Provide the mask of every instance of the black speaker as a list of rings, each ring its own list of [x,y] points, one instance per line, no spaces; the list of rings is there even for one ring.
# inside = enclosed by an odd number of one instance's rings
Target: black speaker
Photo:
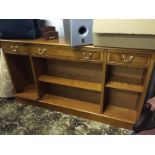
[[[37,19],[1,19],[0,22],[0,38],[5,39],[35,39],[41,36],[39,25],[39,20]]]

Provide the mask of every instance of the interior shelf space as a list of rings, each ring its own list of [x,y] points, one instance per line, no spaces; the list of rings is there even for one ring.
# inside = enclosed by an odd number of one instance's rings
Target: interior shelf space
[[[136,110],[132,109],[131,109],[120,107],[113,105],[108,105],[103,114],[104,116],[117,119],[120,120],[134,124],[136,120],[137,115],[136,114]]]
[[[43,76],[45,77],[48,82],[54,82],[58,83],[65,84],[65,82],[73,82],[73,85],[77,86],[77,82],[79,82],[79,85],[86,84],[93,84],[99,88],[96,88],[97,90],[101,88],[100,87],[100,85],[95,85],[99,83],[99,84],[102,83],[102,65],[100,64],[96,64],[81,62],[71,62],[69,61],[52,59],[42,58],[32,57],[36,73],[37,79],[39,79],[43,80]],[[61,79],[55,80],[55,77],[61,77]],[[88,81],[88,83],[85,83],[85,81]]]
[[[99,110],[100,106],[96,104],[89,102],[82,101],[78,100],[65,97],[62,97],[46,93],[39,101],[39,102],[44,103],[55,106],[60,107],[61,107],[69,109],[73,109],[73,110],[75,109],[81,111],[88,112],[99,113]]]
[[[117,89],[130,91],[135,92],[142,93],[143,89],[143,86],[141,85],[132,84],[119,82],[113,81],[108,81],[105,85],[105,87],[109,88],[113,88]]]
[[[142,92],[142,86],[144,85],[147,73],[148,70],[143,68],[139,68],[123,66],[115,66],[107,65],[106,82],[106,86],[109,87],[115,87],[119,89],[121,87],[125,89],[126,90],[131,90],[133,89],[135,91]]]
[[[142,93],[135,92],[126,90],[122,90],[113,88],[106,88],[105,91],[106,96],[105,97],[105,106],[104,110],[105,109],[110,105],[112,105],[120,107],[129,109],[136,110],[140,100]]]
[[[32,68],[29,56],[27,55],[18,55],[8,54],[9,53],[5,54],[8,63],[8,67],[11,75],[12,82],[13,82],[16,93],[16,97],[29,100],[34,100],[35,102],[38,98],[38,93],[35,84],[33,75]]]
[[[88,90],[97,91],[102,91],[102,85],[101,83],[93,82],[84,81],[80,80],[76,80],[67,78],[61,78],[63,77],[54,76],[42,75],[37,79],[40,81],[52,84],[56,84],[64,86],[79,88]]]
[[[34,85],[29,85],[27,86],[23,89],[23,90],[18,93],[16,93],[16,97],[19,98],[30,100],[36,101],[38,98],[37,90],[36,89]]]
[[[103,86],[102,81],[103,81],[102,76],[103,71],[102,69],[102,65],[100,64],[96,64],[81,62],[74,62],[63,60],[50,59],[44,58],[32,57],[32,58],[34,65],[34,69],[36,74],[38,86],[39,86],[39,93],[42,96],[46,94],[49,94],[66,98],[78,100],[82,102],[88,102],[99,105],[101,101],[102,89]]]

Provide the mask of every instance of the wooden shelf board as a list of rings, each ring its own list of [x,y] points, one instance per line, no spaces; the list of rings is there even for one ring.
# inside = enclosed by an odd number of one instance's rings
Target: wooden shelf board
[[[118,89],[130,91],[140,93],[144,92],[143,91],[143,87],[140,85],[125,83],[124,83],[113,81],[108,81],[105,85],[105,87]]]
[[[99,120],[104,123],[111,123],[115,125],[122,124],[124,124],[119,126],[123,126],[125,125],[126,127],[131,129],[132,125],[135,123],[136,119],[136,112],[137,111],[128,109],[109,105],[103,113],[100,113],[100,105],[98,104],[82,101],[77,100],[63,97],[53,95],[49,94],[46,94],[38,101],[44,105],[49,105],[47,106],[52,107],[52,105],[54,109],[57,109],[61,111],[60,109],[67,110],[65,111],[72,113],[70,114],[75,114],[76,112],[76,115],[83,116],[90,119]],[[73,110],[74,112],[71,111]]]
[[[67,86],[71,87],[84,89],[88,90],[97,91],[102,91],[102,84],[100,83],[91,82],[76,80],[65,78],[63,78],[55,76],[42,75],[37,79],[40,81],[48,83],[61,85],[63,86]]]
[[[128,63],[130,64],[125,63],[113,62],[107,62],[107,65],[118,66],[122,66],[131,67],[142,68],[146,68],[146,70],[149,66],[150,65],[145,65],[133,64],[135,65]]]
[[[124,121],[126,122],[130,122],[134,124],[136,121],[136,117],[137,115],[136,110],[124,108],[122,107],[112,105],[108,105],[105,110],[103,114],[105,117],[114,118],[118,120]]]
[[[73,109],[73,110],[75,109],[79,111],[82,111],[92,113],[97,113],[99,112],[99,108],[100,108],[99,104],[87,102],[74,99],[62,97],[49,94],[45,94],[39,101],[39,102],[44,103],[51,105],[55,105],[56,106],[65,108],[69,109]]]
[[[37,91],[34,85],[29,85],[23,89],[24,90],[19,93],[16,93],[16,97],[19,98],[23,98],[24,99],[36,101],[38,98]]]

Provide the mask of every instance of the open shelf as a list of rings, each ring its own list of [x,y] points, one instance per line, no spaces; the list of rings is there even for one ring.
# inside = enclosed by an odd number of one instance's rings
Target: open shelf
[[[56,107],[61,107],[69,109],[73,109],[73,110],[75,109],[81,111],[87,112],[91,113],[89,112],[95,113],[99,113],[99,110],[100,106],[98,104],[82,101],[69,98],[57,96],[49,94],[45,94],[39,101],[39,102],[44,103],[51,105],[58,106]]]
[[[104,116],[112,118],[119,120],[126,121],[126,122],[135,123],[137,115],[136,114],[136,110],[125,108],[113,105],[108,105],[105,110],[103,114]]]
[[[19,93],[16,93],[16,97],[19,98],[30,100],[36,101],[38,98],[37,91],[34,85],[29,85],[23,89],[24,90]]]
[[[52,84],[56,84],[64,86],[74,87],[75,88],[79,88],[87,90],[98,91],[102,91],[102,85],[101,83],[91,82],[84,81],[80,80],[76,80],[72,79],[59,77],[55,76],[42,75],[37,79],[40,81]]]
[[[143,87],[140,85],[125,83],[113,81],[108,81],[105,85],[105,87],[109,88],[113,88],[117,89],[130,91],[140,93],[143,91]]]

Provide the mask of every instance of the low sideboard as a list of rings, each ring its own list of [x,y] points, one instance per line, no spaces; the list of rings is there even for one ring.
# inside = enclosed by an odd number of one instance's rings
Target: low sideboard
[[[4,53],[7,64],[13,85],[16,92],[15,99],[39,106],[43,106],[51,108],[53,110],[61,111],[66,113],[71,114],[105,123],[111,124],[120,127],[131,129],[135,123],[140,117],[152,72],[154,63],[154,51],[145,49],[100,47],[94,47],[94,45],[78,47],[70,47],[63,39],[46,41],[42,39],[35,40],[0,40],[1,47]]]

